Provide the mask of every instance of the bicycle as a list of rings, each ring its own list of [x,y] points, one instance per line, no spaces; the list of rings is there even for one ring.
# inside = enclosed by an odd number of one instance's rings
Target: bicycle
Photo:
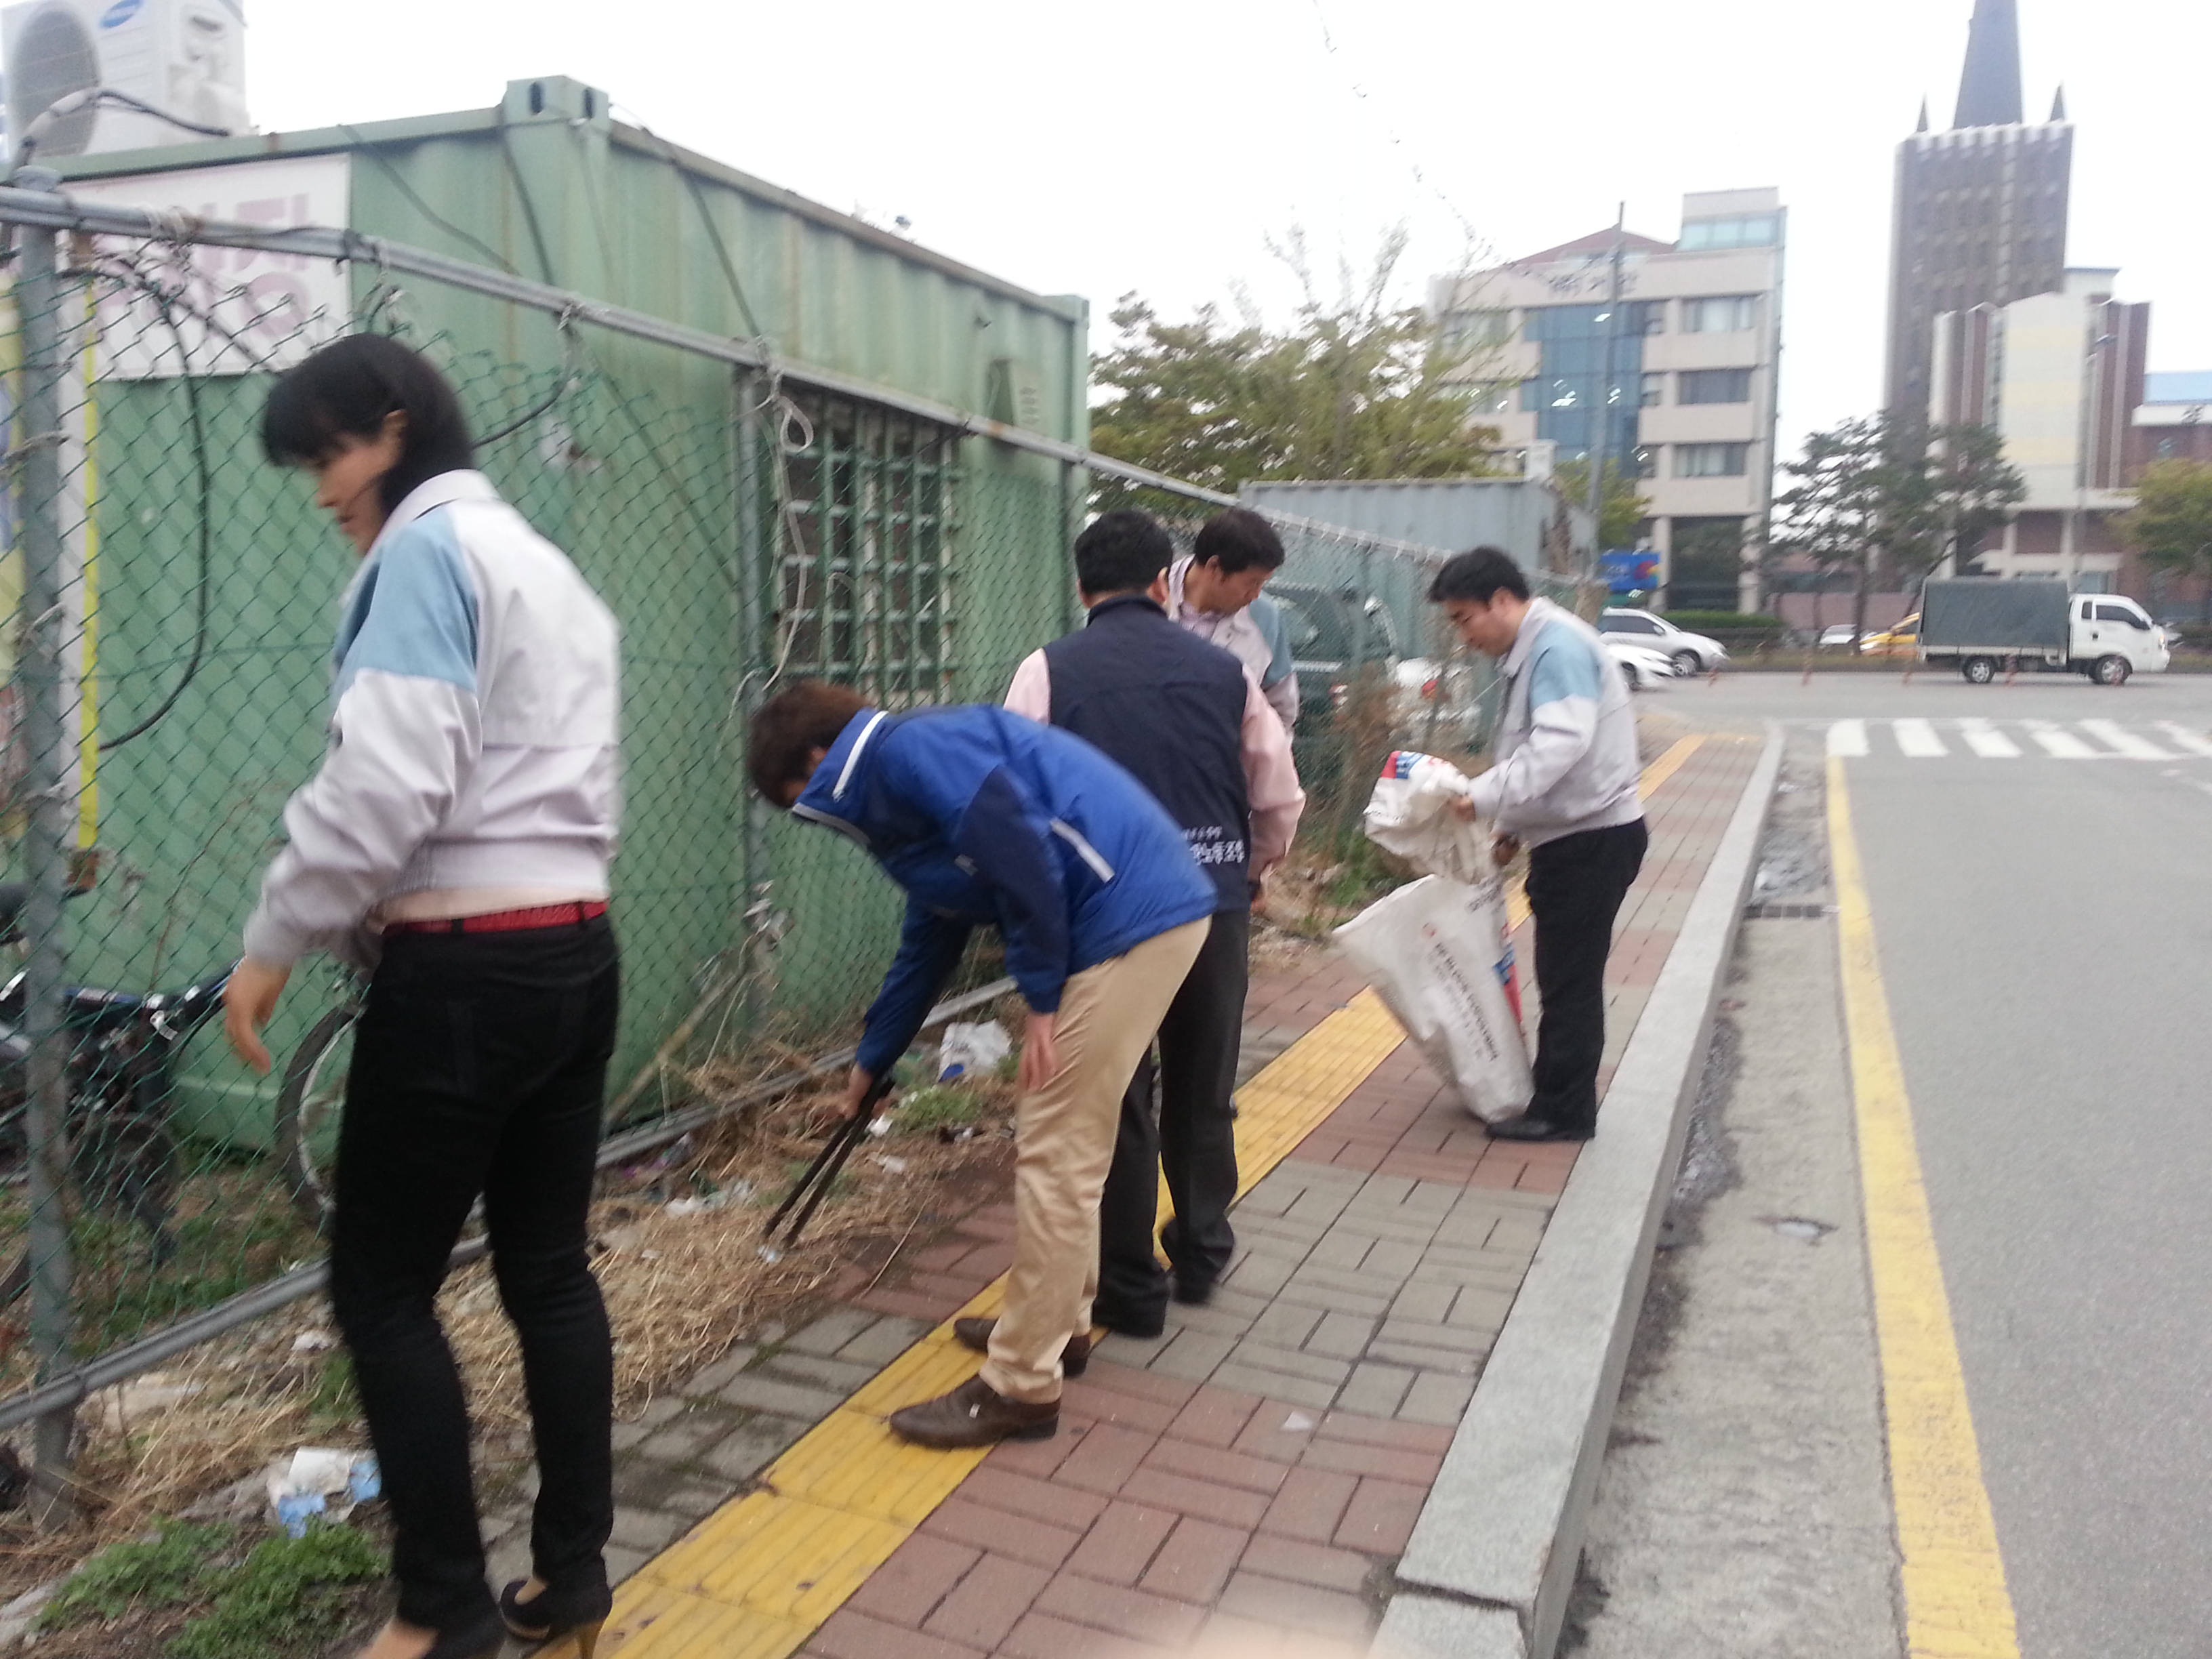
[[[353,1034],[361,1013],[359,986],[352,983],[334,1006],[322,1015],[293,1053],[286,1066],[276,1107],[276,1142],[279,1164],[289,1180],[294,1204],[305,1221],[327,1237],[334,1202],[331,1163],[350,1062]]]
[[[66,1164],[70,1178],[86,1203],[120,1211],[148,1231],[152,1261],[157,1267],[174,1257],[177,1244],[170,1228],[177,1198],[177,1139],[168,1122],[175,1056],[187,1040],[218,1011],[228,969],[174,993],[136,994],[88,987],[70,987],[63,992],[63,1025],[74,1039],[64,1069]],[[27,975],[19,971],[0,987],[0,1158],[26,1158],[31,1043],[21,1027],[27,1010]],[[26,889],[0,884],[0,945],[18,940]],[[0,1273],[0,1307],[18,1300],[28,1288],[31,1268],[27,1247]]]

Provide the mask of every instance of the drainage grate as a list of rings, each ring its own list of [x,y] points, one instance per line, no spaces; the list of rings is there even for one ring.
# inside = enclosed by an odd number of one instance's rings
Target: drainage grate
[[[1835,914],[1836,906],[1817,902],[1763,902],[1752,903],[1744,908],[1743,915],[1747,919],[1822,919]]]

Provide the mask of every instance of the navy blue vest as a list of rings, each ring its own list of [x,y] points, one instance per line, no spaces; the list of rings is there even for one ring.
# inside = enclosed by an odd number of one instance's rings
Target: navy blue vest
[[[1091,611],[1086,626],[1044,647],[1050,679],[1050,722],[1085,739],[1135,775],[1182,828],[1198,861],[1217,886],[1218,911],[1249,908],[1249,805],[1242,750],[1242,726],[1248,698],[1245,673],[1237,658],[1176,626],[1157,604],[1140,593],[1106,599]]]

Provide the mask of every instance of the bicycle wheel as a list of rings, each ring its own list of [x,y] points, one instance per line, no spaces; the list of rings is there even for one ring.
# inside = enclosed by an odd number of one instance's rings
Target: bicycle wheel
[[[349,1068],[354,1029],[361,1010],[349,1001],[325,1012],[295,1050],[286,1068],[278,1103],[276,1143],[280,1164],[291,1184],[293,1199],[303,1218],[322,1233],[327,1233],[333,1200],[332,1177],[338,1125]]]

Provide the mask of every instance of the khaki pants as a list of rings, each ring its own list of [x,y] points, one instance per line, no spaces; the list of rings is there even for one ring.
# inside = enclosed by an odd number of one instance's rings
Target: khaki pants
[[[1067,980],[1054,1030],[1060,1070],[1042,1089],[1023,1096],[1017,1104],[1016,1251],[1001,1311],[981,1375],[1000,1395],[1032,1404],[1055,1401],[1062,1389],[1060,1356],[1072,1334],[1088,1329],[1099,1257],[1099,1204],[1115,1143],[1121,1095],[1207,935],[1210,917],[1178,927]]]

